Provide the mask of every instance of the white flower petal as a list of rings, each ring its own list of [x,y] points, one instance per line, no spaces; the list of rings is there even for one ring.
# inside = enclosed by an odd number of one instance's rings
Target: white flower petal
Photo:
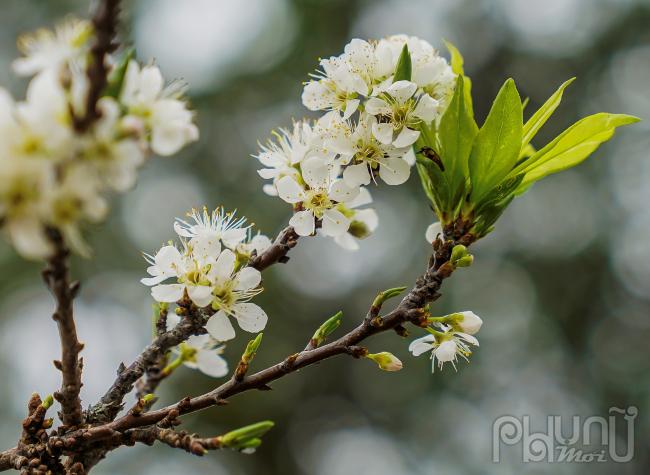
[[[219,378],[228,375],[228,365],[225,359],[219,355],[216,350],[199,350],[196,355],[196,366],[200,371],[209,376]]]
[[[406,127],[404,127],[397,137],[393,143],[394,147],[401,148],[410,146],[416,142],[420,135],[419,131],[412,130]]]
[[[287,176],[283,176],[276,184],[277,192],[281,199],[288,203],[293,204],[303,201],[305,197],[304,190],[293,177]]]
[[[156,276],[149,278],[143,278],[139,281],[143,284],[147,286],[154,286],[171,277],[171,276],[163,274],[161,275]]]
[[[355,221],[359,221],[365,224],[369,232],[374,232],[378,225],[378,215],[374,209],[364,209],[356,212],[354,218]]]
[[[359,192],[358,186],[350,186],[343,180],[338,179],[332,183],[328,192],[328,196],[332,199],[338,202],[346,203],[354,199],[358,196]]]
[[[437,111],[438,106],[439,102],[427,94],[423,94],[420,98],[416,107],[414,111],[414,115],[419,118],[428,123],[429,123],[435,118]]]
[[[339,211],[335,209],[331,209],[324,212],[322,224],[322,231],[325,236],[339,236],[347,232],[351,222],[349,218],[348,218]]]
[[[447,340],[442,342],[439,346],[435,348],[434,353],[436,358],[441,362],[447,362],[454,361],[456,358],[457,346],[454,340]]]
[[[343,118],[347,120],[358,108],[360,101],[361,100],[355,99],[350,99],[346,101],[345,110],[344,115],[343,113]]]
[[[302,175],[305,182],[313,189],[326,189],[328,184],[330,175],[330,168],[327,161],[321,158],[315,157],[310,157],[301,164]]]
[[[389,114],[391,110],[389,105],[382,99],[376,97],[372,97],[366,102],[364,106],[367,113],[373,115]]]
[[[235,290],[247,290],[255,288],[260,284],[261,280],[261,274],[258,270],[251,267],[245,267],[239,271],[235,279]]]
[[[439,234],[442,235],[442,226],[440,222],[435,222],[430,225],[427,228],[425,233],[425,237],[427,242],[432,243],[436,239]]]
[[[417,85],[413,82],[404,80],[399,81],[395,82],[388,87],[387,92],[393,97],[401,104],[405,102],[410,98],[411,98],[417,89]]]
[[[380,166],[379,175],[386,184],[391,185],[398,185],[407,181],[410,175],[410,171],[411,167],[401,158],[389,158]]]
[[[248,302],[246,303],[238,303],[233,306],[233,311],[235,312],[235,316],[241,329],[248,332],[257,333],[263,330],[267,324],[268,318],[267,314],[258,305]]]
[[[224,249],[219,256],[216,261],[212,266],[209,273],[209,277],[214,280],[220,282],[230,279],[235,267],[236,259],[236,255],[229,249]]]
[[[341,247],[346,250],[351,251],[357,251],[360,247],[356,239],[348,233],[341,234],[343,235],[334,237],[334,241]]]
[[[221,238],[223,242],[227,247],[234,248],[246,238],[248,232],[248,228],[232,228],[234,229],[229,229],[223,232]]]
[[[343,174],[343,179],[348,186],[357,187],[361,185],[367,185],[371,182],[371,177],[366,163],[362,163],[355,165],[350,165],[345,168]]]
[[[212,288],[209,286],[199,285],[197,286],[193,285],[187,287],[188,294],[193,303],[199,307],[205,307],[211,303],[213,299],[212,292]]]
[[[206,325],[206,329],[212,337],[219,341],[227,341],[235,338],[235,331],[228,317],[224,312],[220,310],[207,321]]]
[[[378,123],[376,122],[372,124],[372,132],[376,139],[383,144],[387,145],[392,143],[393,139],[393,132],[394,130],[391,124],[387,123]]]
[[[360,188],[359,193],[353,200],[346,202],[346,206],[350,208],[358,208],[365,205],[372,203],[372,198],[370,193],[367,188]]]
[[[12,242],[19,254],[29,259],[39,259],[47,257],[52,254],[53,249],[44,232],[42,225],[38,219],[9,220],[6,225]]]
[[[313,213],[310,211],[300,211],[295,213],[289,221],[289,225],[293,227],[297,234],[301,236],[309,236],[313,234],[315,229],[315,219]]]
[[[173,303],[179,300],[183,297],[184,289],[184,285],[180,284],[169,284],[165,285],[158,285],[151,288],[151,294],[154,299],[159,302]]]
[[[411,342],[408,349],[414,356],[418,356],[428,351],[431,351],[433,347],[433,343],[435,342],[435,338],[432,334],[428,334]]]

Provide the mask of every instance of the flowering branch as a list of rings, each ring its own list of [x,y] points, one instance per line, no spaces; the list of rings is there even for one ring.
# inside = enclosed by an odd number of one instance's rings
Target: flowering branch
[[[60,361],[54,361],[55,366],[62,374],[62,382],[60,391],[54,394],[55,399],[61,403],[61,417],[64,425],[71,428],[79,425],[82,421],[81,401],[79,395],[82,384],[81,378],[83,362],[79,355],[84,345],[78,340],[73,313],[73,301],[79,290],[79,281],[70,282],[68,264],[69,252],[59,231],[54,229],[49,229],[48,234],[55,252],[48,260],[47,266],[42,273],[44,280],[54,297],[56,302],[56,309],[52,318],[57,322],[61,344],[62,357]]]

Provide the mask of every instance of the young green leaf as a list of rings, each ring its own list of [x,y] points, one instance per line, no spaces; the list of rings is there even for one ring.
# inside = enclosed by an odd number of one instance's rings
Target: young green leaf
[[[474,204],[478,202],[509,173],[518,160],[521,148],[522,130],[522,104],[513,79],[508,79],[502,87],[496,98],[485,122],[477,134],[469,159],[469,173],[471,180],[472,192],[471,199]]]
[[[465,99],[465,106],[473,118],[473,104],[471,94],[472,84],[470,78],[465,75],[464,70],[464,60],[460,52],[455,45],[448,41],[444,42],[450,54],[451,59],[450,61],[453,73],[463,78]]]
[[[602,144],[611,138],[618,127],[638,122],[639,118],[623,114],[598,113],[582,119],[574,124],[522,164],[517,172],[521,171],[525,172],[524,178],[517,190],[517,194],[521,194],[533,183],[549,175],[575,166],[582,162]]]
[[[130,47],[122,56],[119,62],[109,76],[107,85],[103,93],[104,96],[116,98],[120,95],[122,88],[127,68],[129,63],[135,56],[135,49]]]
[[[411,57],[407,45],[405,44],[402,50],[399,58],[397,63],[394,75],[393,82],[396,82],[402,80],[411,81],[412,70]]]
[[[523,127],[522,144],[522,151],[532,139],[560,104],[564,90],[575,80],[575,76],[563,83],[555,92],[533,115],[525,124]]]
[[[468,168],[468,162],[474,140],[478,132],[478,127],[465,100],[465,85],[463,77],[459,75],[456,82],[456,88],[451,101],[440,122],[438,133],[441,159],[445,170],[444,175],[447,181],[449,194],[449,203],[453,208],[462,197],[466,195],[465,187],[469,173]]]

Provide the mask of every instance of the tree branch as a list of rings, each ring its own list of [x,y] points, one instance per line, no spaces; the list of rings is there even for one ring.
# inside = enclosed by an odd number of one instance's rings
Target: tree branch
[[[415,285],[394,310],[386,315],[371,320],[364,318],[361,324],[347,334],[332,342],[314,349],[304,350],[288,357],[283,361],[256,373],[238,380],[234,377],[217,388],[205,394],[192,398],[186,398],[175,404],[154,411],[136,414],[130,413],[109,423],[73,432],[64,436],[72,446],[109,439],[117,432],[122,433],[133,429],[152,426],[169,419],[224,403],[226,399],[237,394],[254,389],[263,390],[268,388],[269,383],[297,370],[337,355],[346,354],[356,357],[362,356],[366,349],[356,346],[370,336],[396,328],[404,323],[409,322],[419,325],[425,325],[423,306],[439,298],[439,290],[443,281],[451,275],[454,269],[449,260],[453,245],[460,243],[469,246],[475,239],[470,235],[464,235],[457,241],[437,241],[436,250],[425,273],[417,280]]]
[[[73,301],[79,290],[79,282],[70,282],[68,263],[69,252],[59,231],[55,229],[48,229],[48,237],[53,245],[54,253],[47,261],[47,265],[42,274],[44,280],[54,297],[56,302],[56,309],[52,318],[57,322],[61,344],[62,357],[60,361],[54,361],[55,367],[62,372],[62,384],[60,390],[53,395],[61,404],[61,420],[66,427],[71,428],[80,425],[82,421],[81,401],[79,395],[82,384],[81,377],[83,362],[79,357],[79,353],[83,348],[83,344],[78,340],[73,313]]]
[[[96,106],[107,84],[108,68],[105,62],[106,55],[115,50],[117,46],[114,40],[118,22],[120,0],[101,0],[92,18],[95,40],[90,52],[91,58],[86,71],[89,82],[85,110],[82,116],[73,116],[73,124],[76,131],[82,133],[89,129],[92,125],[101,115]]]
[[[289,259],[287,255],[290,250],[296,246],[299,238],[300,237],[291,226],[286,226],[279,234],[271,246],[267,250],[251,259],[249,266],[261,271],[278,262],[282,263],[286,263]]]

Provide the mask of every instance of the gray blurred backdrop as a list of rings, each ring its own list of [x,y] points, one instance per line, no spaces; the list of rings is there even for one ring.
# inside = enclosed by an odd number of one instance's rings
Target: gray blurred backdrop
[[[370,362],[337,358],[278,381],[271,391],[234,397],[230,405],[186,418],[186,427],[208,435],[269,417],[278,423],[255,456],[215,452],[201,459],[167,448],[120,449],[95,471],[99,474],[186,474],[190,473],[287,475],[504,474],[649,474],[650,385],[650,210],[650,174],[648,121],[621,131],[583,166],[541,182],[511,206],[493,233],[475,247],[475,266],[458,273],[446,285],[436,313],[470,309],[484,317],[479,346],[470,363],[431,374],[429,359],[410,357],[406,342],[389,333],[368,342],[372,351],[391,350],[405,362],[405,370],[391,374],[378,371]],[[631,113],[650,120],[650,0],[412,0],[408,1],[292,0],[127,0],[122,37],[136,46],[141,60],[154,58],[168,78],[183,78],[191,84],[191,100],[197,110],[202,139],[176,158],[152,160],[142,172],[136,189],[113,201],[109,222],[88,231],[96,256],[91,260],[74,259],[74,273],[84,282],[76,313],[82,341],[86,341],[84,402],[93,403],[112,377],[120,361],[131,361],[150,336],[150,301],[148,289],[138,283],[146,268],[140,252],[154,250],[173,235],[171,220],[193,206],[237,208],[270,235],[284,226],[290,211],[284,202],[264,196],[252,154],[272,129],[308,114],[300,103],[301,85],[320,57],[339,54],[350,37],[375,38],[394,33],[416,34],[442,49],[442,37],[454,42],[465,56],[467,73],[473,78],[476,114],[481,122],[503,80],[514,76],[522,96],[530,96],[529,115],[566,78],[577,76],[562,105],[534,143],[539,146],[584,114],[602,111]],[[267,291],[258,298],[271,317],[255,368],[261,368],[299,349],[321,321],[341,308],[345,313],[343,330],[358,323],[377,289],[410,284],[421,271],[428,251],[422,234],[433,219],[415,175],[406,186],[375,191],[381,227],[356,253],[346,253],[322,238],[300,240],[288,266],[275,266],[264,278]],[[34,391],[49,394],[59,385],[51,361],[58,353],[51,301],[40,282],[39,266],[22,261],[3,241],[0,246],[0,445],[10,447],[17,439],[28,396]],[[634,460],[627,464],[521,464],[521,448],[502,447],[502,463],[492,464],[492,422],[501,415],[530,416],[535,430],[543,430],[547,415],[574,416],[607,415],[610,407],[638,406]],[[0,15],[0,84],[21,95],[26,85],[9,73],[17,33],[52,23],[69,12],[85,15],[89,6],[82,0],[3,0]],[[182,368],[162,392],[162,403],[204,392],[219,382]],[[241,332],[226,353],[235,359],[248,337]]]

